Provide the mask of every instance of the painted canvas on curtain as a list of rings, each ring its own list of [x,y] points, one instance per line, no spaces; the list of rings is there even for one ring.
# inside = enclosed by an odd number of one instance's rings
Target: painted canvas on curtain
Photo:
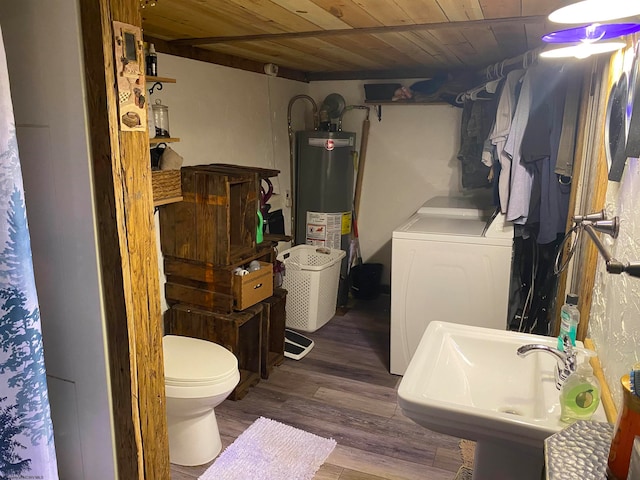
[[[48,397],[38,301],[35,284],[21,170],[19,158],[4,45],[0,34],[0,479],[35,479],[54,480],[58,478],[53,432]]]

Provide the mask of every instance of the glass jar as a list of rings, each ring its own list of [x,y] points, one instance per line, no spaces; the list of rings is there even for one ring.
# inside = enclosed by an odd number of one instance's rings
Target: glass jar
[[[155,127],[155,137],[167,138],[170,137],[169,130],[169,114],[168,107],[162,104],[160,99],[156,99],[154,104],[152,105],[153,115]]]

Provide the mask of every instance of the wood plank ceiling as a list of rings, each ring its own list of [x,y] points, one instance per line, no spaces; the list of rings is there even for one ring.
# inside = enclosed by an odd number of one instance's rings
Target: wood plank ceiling
[[[304,80],[363,78],[394,78],[428,76],[438,72],[477,69],[541,46],[540,36],[556,27],[545,19],[549,13],[568,2],[561,0],[155,0],[156,5],[142,8],[143,26],[146,39],[154,41],[160,51],[257,71],[266,63],[278,64],[286,77]]]

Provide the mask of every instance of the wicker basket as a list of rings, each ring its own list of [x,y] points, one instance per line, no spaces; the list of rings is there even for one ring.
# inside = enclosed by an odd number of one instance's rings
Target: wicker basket
[[[152,171],[152,184],[154,205],[160,205],[174,201],[180,200],[182,196],[181,185],[181,170],[159,170],[157,171]]]

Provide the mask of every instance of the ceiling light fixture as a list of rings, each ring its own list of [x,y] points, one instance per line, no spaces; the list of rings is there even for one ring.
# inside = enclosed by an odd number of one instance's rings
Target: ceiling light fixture
[[[542,37],[543,41],[549,43],[593,42],[615,38],[640,31],[640,23],[605,24],[604,25],[595,23],[590,25],[551,32]]]
[[[140,6],[140,8],[144,9],[144,8],[148,7],[152,7],[156,6],[157,0],[139,0]]]
[[[611,52],[625,47],[626,43],[620,42],[590,43],[586,42],[575,45],[548,50],[543,51],[539,56],[546,58],[560,58],[573,57],[583,59],[595,54]]]
[[[636,0],[585,0],[557,9],[548,16],[549,20],[556,23],[565,23],[570,24],[603,22],[640,15],[640,3]]]

